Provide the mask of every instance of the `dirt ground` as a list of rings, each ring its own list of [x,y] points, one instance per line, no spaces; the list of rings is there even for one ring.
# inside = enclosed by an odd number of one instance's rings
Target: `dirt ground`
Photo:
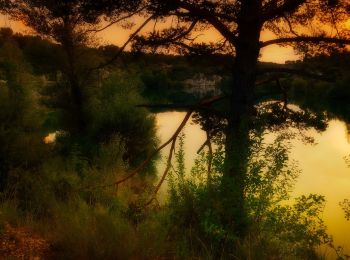
[[[26,228],[20,228],[14,227],[6,223],[4,229],[0,234],[0,259],[29,259],[31,260],[48,259],[49,254],[50,250],[50,244],[44,239],[30,230]]]

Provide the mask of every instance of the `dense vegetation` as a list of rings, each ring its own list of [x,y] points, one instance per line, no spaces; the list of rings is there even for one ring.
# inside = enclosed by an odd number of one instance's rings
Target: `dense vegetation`
[[[133,237],[127,228],[132,226],[123,223],[129,220],[118,215],[128,214],[128,205],[133,202],[132,196],[127,196],[127,200],[121,200],[116,195],[117,189],[112,183],[139,164],[157,144],[153,115],[142,109],[136,108],[136,104],[143,102],[140,95],[143,86],[139,77],[128,74],[121,70],[116,70],[102,81],[91,81],[85,89],[84,113],[89,123],[82,133],[76,134],[72,131],[69,100],[64,78],[48,81],[44,77],[58,72],[57,54],[54,60],[45,58],[47,53],[56,53],[56,46],[38,38],[13,35],[9,29],[1,29],[1,120],[1,203],[1,231],[6,221],[18,225],[23,221],[33,221],[32,226],[41,223],[39,228],[53,243],[53,249],[58,258],[111,258],[113,254],[123,258],[128,252],[106,242],[109,236],[111,244],[115,236],[123,235],[125,240]],[[131,187],[135,194],[141,194],[155,176],[155,164],[151,163],[140,177],[142,185],[135,182]],[[99,244],[93,245],[99,235],[106,247],[100,251]],[[32,49],[32,44],[40,47]],[[40,59],[53,63],[47,64]],[[86,235],[81,234],[85,228]]]
[[[224,136],[217,132],[214,142],[216,149],[212,155],[203,149],[190,174],[185,174],[183,143],[186,137],[181,136],[176,154],[176,167],[171,170],[169,196],[164,205],[145,205],[151,195],[156,177],[155,159],[137,177],[122,185],[113,184],[139,166],[158,145],[153,115],[136,105],[152,102],[192,104],[197,98],[185,92],[183,81],[199,73],[218,74],[224,78],[220,85],[224,93],[229,80],[226,56],[216,55],[210,60],[191,56],[187,57],[133,53],[124,53],[120,59],[92,76],[82,89],[83,96],[82,111],[85,128],[76,130],[74,108],[70,101],[69,84],[64,71],[65,56],[60,46],[38,37],[19,35],[4,27],[0,31],[0,237],[5,236],[9,225],[16,228],[29,227],[33,235],[38,234],[46,240],[50,246],[31,254],[50,259],[155,259],[159,258],[248,259],[318,259],[317,247],[332,242],[320,217],[325,201],[324,197],[312,194],[300,197],[292,204],[289,193],[299,172],[298,167],[289,161],[289,140],[296,135],[279,125],[279,133],[273,142],[265,144],[264,135],[278,124],[270,120],[270,129],[258,124],[251,134],[246,191],[249,234],[242,242],[233,229],[226,229],[232,219],[225,219],[225,188],[220,185],[224,170]],[[338,117],[349,122],[349,73],[350,53],[335,53],[314,57],[288,66],[299,68],[310,68],[337,81],[329,83],[300,77],[282,77],[280,83],[288,89],[290,101],[299,105],[313,115],[328,111],[330,117]],[[85,66],[103,60],[118,49],[112,45],[98,48],[84,48],[85,58],[79,62]],[[269,83],[257,92],[256,100],[268,102],[282,95],[275,85]],[[197,119],[204,129],[210,124],[215,126],[218,122],[202,113]],[[325,117],[312,121],[306,112],[303,119],[311,121],[308,125],[323,130]],[[0,249],[0,255],[11,257],[8,251]],[[266,120],[261,110],[261,119]]]

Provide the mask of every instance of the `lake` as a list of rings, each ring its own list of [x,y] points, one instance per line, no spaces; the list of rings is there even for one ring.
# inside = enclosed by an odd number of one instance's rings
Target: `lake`
[[[347,198],[350,199],[350,169],[346,163],[344,157],[350,155],[350,137],[349,130],[346,124],[339,120],[331,120],[326,131],[319,133],[314,130],[309,130],[307,133],[315,138],[316,145],[309,145],[297,140],[292,141],[293,146],[291,150],[291,159],[297,160],[299,166],[302,171],[298,179],[292,196],[306,195],[311,193],[318,194],[325,196],[327,203],[324,211],[323,218],[328,228],[328,233],[332,235],[336,246],[342,246],[347,254],[350,254],[350,222],[345,219],[344,213],[338,203]],[[186,155],[186,169],[189,171],[197,154],[197,151],[205,141],[206,137],[205,133],[200,128],[200,126],[190,122],[186,127],[184,131],[186,137],[184,148]],[[156,114],[156,120],[158,132],[158,136],[161,142],[168,140],[177,128],[185,116],[185,112],[166,112]],[[164,167],[168,150],[162,151],[162,160],[159,166],[160,172]],[[166,193],[167,188],[165,184],[161,191],[161,196]],[[328,252],[330,259],[333,254],[332,252]]]

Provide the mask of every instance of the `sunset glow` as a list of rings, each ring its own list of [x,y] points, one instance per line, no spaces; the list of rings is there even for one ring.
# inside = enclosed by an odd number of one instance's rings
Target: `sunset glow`
[[[350,30],[350,20],[349,18],[345,24],[345,27]]]
[[[95,0],[0,0],[0,259],[246,259],[257,260],[280,259],[350,259],[350,0],[123,0],[119,1]]]
[[[261,52],[261,61],[269,62],[284,63],[289,60],[297,60],[298,56],[294,52],[292,48],[289,48],[277,46],[271,46],[267,48],[264,48]],[[119,46],[121,46],[127,41],[129,36],[132,32],[132,30],[126,30],[116,25],[101,32],[97,35],[98,40],[101,45],[112,44]],[[11,27],[15,32],[19,32],[25,34],[30,34],[31,32],[27,27],[20,22],[11,21],[6,17],[0,15],[1,27]],[[200,37],[198,37],[198,41],[202,41],[207,42],[215,41],[220,39],[220,35],[214,28],[205,32],[201,33],[199,31]],[[263,32],[262,36],[262,40],[265,40],[273,38],[273,34],[267,32]],[[132,20],[136,25],[136,26],[142,23],[142,18],[136,17]],[[143,30],[143,34],[144,33],[152,29],[154,25],[150,25]],[[350,19],[347,24],[350,26]]]
[[[300,58],[294,51],[292,47],[284,47],[273,45],[268,47],[261,50],[261,55],[260,60],[266,62],[273,62],[282,64],[288,61],[293,60],[297,60]],[[128,39],[133,30],[128,30],[124,29],[117,25],[114,25],[101,32],[96,35],[101,46],[102,45],[113,44],[118,46],[122,46]],[[20,22],[12,21],[7,17],[0,15],[1,27],[11,27],[14,31],[19,32],[25,34],[29,34],[33,32]],[[202,33],[198,32],[199,36],[196,41],[209,42],[213,42],[217,41],[221,38],[219,33],[215,29],[211,29]],[[263,30],[261,38],[262,41],[273,39],[274,35],[270,32]],[[135,17],[130,20],[135,24],[135,28],[143,22],[143,18],[139,17]],[[153,26],[154,25],[150,24],[141,32],[145,33],[152,30]],[[349,18],[345,24],[346,29],[350,29],[350,19]]]

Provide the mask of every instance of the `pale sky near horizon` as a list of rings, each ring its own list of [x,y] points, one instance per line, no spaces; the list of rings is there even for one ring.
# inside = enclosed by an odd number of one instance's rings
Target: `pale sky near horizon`
[[[292,48],[282,47],[276,45],[272,45],[261,50],[261,61],[270,62],[283,63],[289,60],[297,60],[299,56],[297,56]],[[98,40],[101,45],[106,44],[114,44],[120,46],[124,44],[127,40],[132,31],[123,29],[119,26],[116,25],[109,28],[98,34]],[[0,15],[0,27],[10,27],[16,32],[20,32],[24,34],[28,34],[31,33],[29,29],[24,26],[20,23],[9,20],[7,16]],[[204,33],[199,40],[208,41],[220,38],[218,33],[214,29]],[[261,37],[263,41],[264,40],[273,38],[272,34],[268,32],[263,32]],[[134,22],[139,25],[141,22],[140,18],[134,18]],[[147,29],[147,27],[142,31],[147,31],[151,25]]]

